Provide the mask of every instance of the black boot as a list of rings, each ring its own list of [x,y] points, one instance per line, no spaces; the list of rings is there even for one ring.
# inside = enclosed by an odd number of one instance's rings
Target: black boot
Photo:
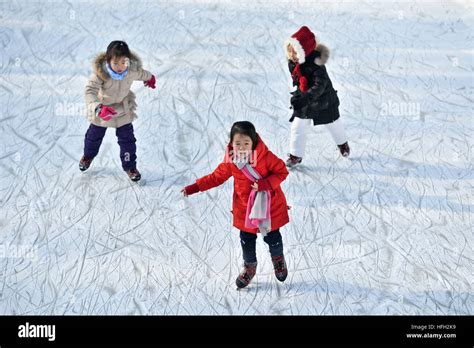
[[[252,262],[250,263],[244,262],[244,267],[240,274],[239,275],[236,280],[236,284],[239,289],[248,286],[251,281],[255,275],[256,273],[257,262]]]
[[[79,168],[82,172],[83,171],[87,170],[90,166],[93,159],[94,158],[90,158],[83,156],[81,157],[79,164]]]
[[[139,181],[141,179],[141,175],[139,171],[136,169],[129,169],[131,170],[127,170],[126,172],[130,179],[135,182]]]
[[[274,268],[275,275],[278,280],[282,282],[287,278],[288,272],[286,262],[283,254],[280,256],[272,256],[272,261]]]
[[[344,157],[348,157],[350,153],[350,149],[348,143],[348,142],[343,143],[345,144],[339,145],[338,146],[338,147],[342,156]]]
[[[288,154],[289,157],[286,162],[286,166],[290,168],[295,166],[302,162],[302,157],[298,157],[291,154]]]

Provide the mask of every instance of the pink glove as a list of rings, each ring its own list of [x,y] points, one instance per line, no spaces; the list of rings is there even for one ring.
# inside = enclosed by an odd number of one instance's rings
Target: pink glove
[[[156,80],[154,75],[153,74],[151,78],[150,79],[150,80],[144,82],[144,85],[147,87],[154,89],[156,88],[155,83],[156,85]]]
[[[97,116],[105,121],[109,121],[111,119],[117,114],[114,108],[110,106],[108,106],[100,105],[100,110]]]

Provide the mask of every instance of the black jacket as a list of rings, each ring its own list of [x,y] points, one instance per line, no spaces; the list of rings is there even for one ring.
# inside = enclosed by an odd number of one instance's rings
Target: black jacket
[[[305,63],[301,64],[300,68],[302,75],[306,77],[308,82],[308,92],[304,93],[300,91],[298,81],[293,81],[293,85],[297,86],[297,90],[293,93],[292,101],[301,96],[301,98],[298,106],[293,105],[293,114],[290,120],[291,123],[295,117],[306,119],[312,118],[314,125],[325,124],[333,122],[340,117],[339,110],[339,100],[337,95],[337,91],[333,88],[332,83],[328,75],[324,64],[319,65],[314,61],[321,56],[321,52],[316,50],[306,58]],[[295,63],[289,61],[288,66],[291,75],[295,67]]]

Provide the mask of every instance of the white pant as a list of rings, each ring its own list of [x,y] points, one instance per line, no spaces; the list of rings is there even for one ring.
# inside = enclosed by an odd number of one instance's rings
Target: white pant
[[[307,133],[309,129],[313,128],[313,119],[303,119],[295,117],[293,121],[291,126],[290,149],[290,153],[295,156],[299,157],[303,157],[305,150]],[[325,125],[337,145],[341,145],[347,142],[347,137],[345,131],[344,125],[340,117],[335,121]]]

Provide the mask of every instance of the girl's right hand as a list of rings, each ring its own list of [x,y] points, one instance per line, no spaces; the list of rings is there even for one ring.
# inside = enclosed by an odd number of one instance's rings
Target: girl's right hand
[[[188,196],[194,194],[200,191],[199,188],[199,187],[195,182],[194,184],[187,186],[181,190],[181,191],[186,198]]]

